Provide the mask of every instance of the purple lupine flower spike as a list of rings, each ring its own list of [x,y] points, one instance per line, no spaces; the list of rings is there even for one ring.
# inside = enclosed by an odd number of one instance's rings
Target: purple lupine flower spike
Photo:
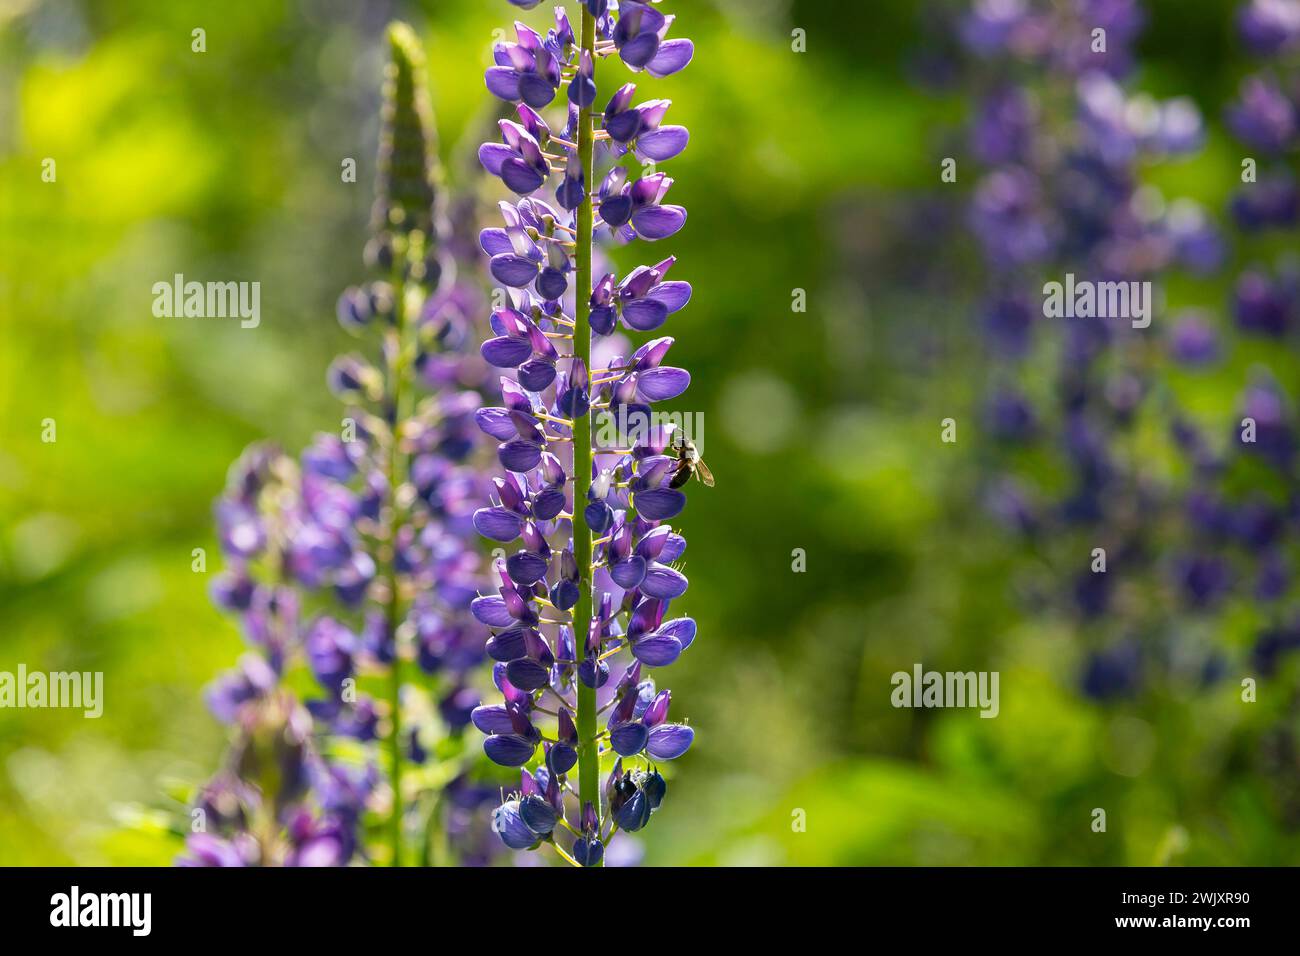
[[[535,769],[499,810],[498,834],[513,849],[549,844],[571,864],[600,865],[613,829],[641,830],[661,805],[667,786],[655,763],[680,757],[694,741],[691,727],[667,721],[668,699],[641,670],[671,665],[690,647],[697,631],[693,619],[668,616],[669,605],[687,592],[689,582],[676,566],[686,542],[669,524],[686,506],[687,448],[673,426],[623,426],[612,445],[593,446],[593,417],[633,421],[688,390],[690,373],[665,363],[674,338],[653,337],[622,357],[604,345],[620,327],[636,335],[657,331],[690,302],[691,284],[666,277],[677,261],[671,256],[619,275],[605,267],[592,241],[599,235],[618,242],[667,240],[686,225],[686,209],[667,201],[673,178],[631,165],[669,161],[689,146],[689,131],[666,121],[670,100],[638,101],[633,82],[602,100],[595,75],[600,59],[662,78],[683,68],[694,55],[691,41],[669,36],[675,18],[648,3],[585,0],[579,37],[559,8],[554,27],[543,40],[516,27],[517,44],[500,44],[486,81],[494,94],[517,105],[518,121],[501,121],[502,141],[481,147],[481,164],[520,199],[501,203],[502,224],[483,231],[479,240],[493,277],[506,291],[506,302],[493,312],[481,355],[502,371],[500,406],[479,409],[474,422],[496,442],[502,473],[472,519],[480,534],[505,546],[497,587],[483,590],[471,605],[472,614],[493,632],[487,646],[505,703],[477,708],[471,719],[487,736],[484,749],[495,762]],[[599,785],[601,752],[618,754],[615,772]],[[566,82],[542,103],[554,77],[553,59]],[[597,725],[598,697],[610,708],[604,732]],[[554,839],[561,833],[578,834],[566,847]],[[548,180],[555,191],[553,206],[543,196]]]
[[[425,800],[402,770],[460,746],[454,732],[472,722],[502,736],[501,757],[525,761],[538,741],[525,709],[484,713],[468,678],[484,659],[484,635],[472,615],[509,616],[506,600],[486,610],[470,604],[482,585],[477,549],[469,544],[475,527],[542,549],[535,535],[526,535],[517,487],[501,492],[502,512],[475,519],[473,509],[491,486],[472,458],[475,423],[484,424],[479,394],[465,385],[484,378],[484,364],[455,350],[476,336],[470,331],[484,300],[472,261],[444,270],[473,245],[461,234],[474,218],[447,207],[435,187],[433,130],[417,39],[409,27],[395,23],[387,33],[393,59],[386,73],[377,190],[365,259],[383,278],[345,290],[336,317],[372,354],[342,356],[331,365],[326,382],[348,406],[346,434],[317,436],[296,461],[270,445],[253,446],[236,464],[216,510],[220,542],[229,566],[213,586],[213,600],[240,618],[254,651],[211,687],[212,711],[237,729],[230,767],[206,792],[239,811],[208,815],[213,829],[189,839],[183,865],[337,865],[380,857],[401,865],[411,810]],[[558,66],[521,34],[519,72],[558,80]],[[379,702],[357,687],[364,674],[379,676],[389,698]],[[489,427],[518,436],[522,426],[505,410]],[[490,797],[464,790],[459,809],[470,814]],[[386,825],[384,843],[365,844],[381,815]],[[428,706],[406,709],[416,692],[433,694]],[[534,254],[517,230],[505,243]],[[302,702],[286,688],[316,685]],[[517,571],[525,579],[537,567],[525,561]],[[423,674],[417,686],[406,677],[417,665]],[[429,392],[417,406],[414,392]]]
[[[1276,623],[1289,615],[1287,599],[1293,574],[1290,531],[1292,505],[1263,491],[1263,486],[1292,487],[1295,481],[1296,437],[1295,398],[1284,386],[1286,371],[1264,360],[1249,371],[1232,414],[1223,416],[1228,442],[1213,441],[1186,420],[1179,420],[1175,436],[1194,469],[1195,487],[1184,513],[1193,535],[1171,567],[1183,603],[1199,614],[1214,613],[1231,601],[1244,599],[1260,609],[1261,617],[1247,663],[1263,674],[1274,674],[1300,646],[1293,623]],[[1243,81],[1238,101],[1227,110],[1228,128],[1259,157],[1257,176],[1242,182],[1233,200],[1234,219],[1243,233],[1259,234],[1296,228],[1296,190],[1290,159],[1300,139],[1295,52],[1300,46],[1300,5],[1291,0],[1246,0],[1239,6],[1238,29],[1244,44],[1264,63]],[[1236,328],[1215,330],[1189,317],[1172,337],[1171,351],[1188,365],[1207,364],[1240,345],[1219,349],[1218,336],[1262,339],[1277,353],[1276,344],[1292,341],[1300,320],[1296,305],[1300,274],[1285,255],[1268,262],[1250,259],[1237,276],[1231,305]],[[1243,484],[1238,478],[1244,467],[1259,477]],[[1223,653],[1226,662],[1235,649]]]
[[[990,350],[1002,360],[987,404],[987,420],[996,441],[1049,453],[1053,435],[1070,485],[1063,494],[1002,472],[991,477],[987,498],[999,520],[1041,544],[1086,540],[1122,562],[1125,585],[1170,594],[1158,634],[1148,614],[1118,599],[1113,577],[1072,558],[1058,603],[1082,625],[1122,635],[1088,649],[1079,679],[1084,694],[1101,699],[1130,695],[1155,682],[1210,679],[1231,651],[1183,642],[1180,614],[1202,627],[1230,595],[1264,605],[1266,617],[1281,609],[1268,603],[1279,581],[1277,504],[1253,500],[1234,475],[1233,462],[1251,457],[1285,484],[1293,481],[1292,421],[1283,392],[1263,369],[1245,388],[1229,442],[1201,433],[1174,401],[1151,401],[1161,390],[1150,374],[1153,351],[1160,348],[1191,369],[1215,363],[1230,350],[1232,334],[1284,340],[1295,330],[1296,275],[1249,261],[1237,278],[1231,302],[1236,329],[1216,328],[1191,310],[1146,327],[1122,321],[1054,322],[1038,310],[1043,274],[1153,284],[1175,269],[1204,273],[1223,262],[1223,245],[1198,207],[1182,198],[1145,206],[1141,162],[1196,148],[1204,134],[1198,114],[1184,99],[1158,103],[1124,86],[1142,10],[1134,0],[1088,1],[1086,23],[1054,5],[973,3],[962,38],[979,59],[993,63],[990,87],[972,118],[972,151],[983,164],[969,219],[992,276],[984,317]],[[1237,23],[1251,51],[1275,61],[1246,79],[1226,115],[1227,127],[1259,157],[1259,180],[1244,181],[1231,207],[1238,227],[1253,234],[1296,225],[1295,181],[1285,159],[1300,142],[1295,72],[1284,69],[1300,43],[1300,5],[1291,0],[1246,0]],[[1156,477],[1124,452],[1140,420],[1145,428],[1165,417],[1186,477]],[[1055,336],[1062,358],[1048,392],[1024,388],[1018,370],[1044,336]],[[1083,37],[1098,26],[1108,33],[1109,49],[1089,59]],[[1268,657],[1279,645],[1271,627],[1257,636]],[[1060,95],[1073,101],[1073,110],[1040,110]],[[1149,545],[1171,539],[1162,555]],[[1028,394],[1057,396],[1031,403]]]

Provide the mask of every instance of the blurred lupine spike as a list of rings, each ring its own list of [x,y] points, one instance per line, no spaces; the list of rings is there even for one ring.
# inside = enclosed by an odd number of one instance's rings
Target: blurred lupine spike
[[[1243,386],[1234,414],[1226,416],[1221,429],[1233,439],[1223,444],[1203,436],[1189,420],[1179,420],[1175,437],[1191,461],[1195,482],[1184,511],[1201,547],[1182,556],[1179,581],[1184,601],[1201,608],[1214,608],[1240,593],[1261,611],[1248,662],[1256,672],[1270,677],[1283,665],[1282,657],[1300,650],[1300,630],[1292,613],[1292,586],[1295,579],[1295,495],[1267,490],[1294,488],[1296,480],[1297,419],[1293,399],[1270,368],[1256,366]],[[1245,47],[1263,61],[1262,68],[1243,82],[1239,101],[1227,111],[1228,125],[1247,147],[1262,151],[1257,180],[1240,184],[1232,208],[1241,246],[1255,252],[1252,237],[1275,230],[1285,234],[1298,226],[1296,183],[1289,156],[1300,141],[1300,100],[1295,89],[1300,77],[1293,55],[1300,44],[1300,4],[1292,0],[1247,0],[1239,7],[1238,28]],[[1300,277],[1289,255],[1282,255],[1271,272],[1256,262],[1237,275],[1233,300],[1235,330],[1198,329],[1189,322],[1179,343],[1181,360],[1189,366],[1216,361],[1219,355],[1242,346],[1217,341],[1234,331],[1245,339],[1261,339],[1272,344],[1293,343],[1300,321],[1295,305]],[[1203,672],[1207,683],[1228,671],[1223,656],[1206,662]]]
[[[1125,82],[1142,13],[1134,0],[1086,1],[1071,7],[975,4],[961,31],[969,49],[999,67],[972,120],[971,149],[985,166],[971,209],[971,223],[993,277],[985,322],[991,351],[1002,361],[987,407],[987,428],[1002,444],[1043,447],[1056,440],[1071,485],[1058,495],[1004,473],[990,476],[989,503],[1002,520],[1043,547],[1066,542],[1070,564],[1050,602],[1084,631],[1101,623],[1114,637],[1086,648],[1079,681],[1084,694],[1097,699],[1127,698],[1170,679],[1198,685],[1221,679],[1237,649],[1188,638],[1235,597],[1259,606],[1271,622],[1288,617],[1283,600],[1294,574],[1283,540],[1295,503],[1242,476],[1248,468],[1272,469],[1280,489],[1294,483],[1295,421],[1284,390],[1265,372],[1252,373],[1238,413],[1223,432],[1250,421],[1250,438],[1224,442],[1207,439],[1167,385],[1154,377],[1160,349],[1190,368],[1209,366],[1230,350],[1218,340],[1231,330],[1213,328],[1198,312],[1174,316],[1163,342],[1156,326],[1086,320],[1044,326],[1033,298],[1045,272],[1155,283],[1176,269],[1203,276],[1223,265],[1225,245],[1201,207],[1186,199],[1168,200],[1141,182],[1140,163],[1197,149],[1203,136],[1200,116],[1185,98],[1161,102],[1130,92]],[[1300,142],[1295,77],[1282,70],[1300,40],[1300,4],[1292,0],[1247,0],[1238,21],[1247,47],[1274,63],[1242,82],[1239,100],[1226,111],[1226,124],[1246,146],[1263,154],[1260,179],[1245,178],[1231,209],[1243,233],[1294,227],[1297,217],[1294,177],[1280,157]],[[1284,264],[1276,277],[1253,265],[1238,275],[1233,302],[1238,333],[1278,341],[1294,331],[1297,276]],[[1019,375],[1043,334],[1058,338],[1061,355],[1051,391],[1056,401],[1032,403]],[[1133,450],[1150,423],[1162,423],[1185,462],[1171,470],[1154,468]],[[1267,673],[1291,642],[1270,622],[1257,631],[1254,666]],[[1107,27],[1110,44],[1104,55],[1079,57],[1085,33],[1095,21]],[[1089,567],[1078,539],[1105,544],[1109,568]],[[1164,598],[1156,603],[1129,600],[1126,591],[1139,587]],[[1074,112],[1041,108],[1064,98],[1076,105]]]
[[[330,365],[329,388],[347,403],[345,436],[321,432],[296,460],[269,443],[252,446],[236,463],[216,509],[220,541],[228,565],[213,587],[214,602],[239,617],[253,650],[208,692],[213,713],[236,728],[229,764],[198,799],[234,803],[239,812],[221,813],[215,829],[191,835],[183,863],[194,865],[342,865],[358,859],[405,863],[414,811],[429,804],[415,774],[403,777],[402,767],[455,754],[479,700],[470,676],[484,660],[484,634],[474,623],[469,608],[482,580],[471,515],[488,482],[471,458],[486,368],[472,352],[474,315],[485,299],[471,261],[447,275],[428,268],[430,231],[438,215],[432,175],[433,134],[418,42],[409,27],[397,23],[387,32],[393,60],[386,74],[374,256],[367,256],[385,278],[344,291],[336,312],[341,326],[366,341],[370,356],[345,355]],[[479,810],[484,828],[492,790],[474,786],[462,773],[441,786],[452,801],[445,818],[451,846],[468,863],[491,859],[471,819]],[[381,704],[357,686],[362,676],[378,678],[388,697]],[[449,254],[473,254],[473,237],[448,234]],[[280,682],[317,687],[302,704]],[[388,820],[384,840],[365,841],[380,816]],[[404,676],[411,665],[424,672],[417,684]],[[388,789],[380,787],[379,767],[386,757]],[[420,388],[432,392],[419,403],[410,400]],[[474,218],[463,215],[455,220],[463,230]]]
[[[490,759],[508,766],[537,766],[534,779],[525,772],[522,802],[512,797],[497,810],[497,833],[514,850],[552,844],[563,859],[584,866],[602,865],[613,832],[641,830],[661,804],[667,786],[654,764],[682,756],[695,738],[690,726],[666,723],[669,699],[640,669],[673,664],[696,636],[690,618],[664,619],[671,601],[686,592],[688,581],[673,565],[686,543],[667,523],[685,507],[686,494],[671,487],[684,453],[665,428],[632,428],[612,447],[593,447],[592,415],[598,409],[618,421],[637,421],[657,402],[678,397],[691,383],[687,371],[660,365],[674,339],[662,336],[634,349],[622,333],[655,331],[691,300],[689,283],[664,279],[675,258],[633,269],[621,281],[598,260],[597,235],[619,242],[668,239],[686,224],[686,209],[661,202],[673,181],[662,172],[641,172],[623,161],[668,160],[685,150],[690,134],[682,127],[661,126],[668,100],[632,104],[636,86],[624,84],[602,112],[598,110],[597,60],[664,77],[685,67],[695,52],[690,40],[664,40],[674,18],[634,0],[615,5],[592,0],[583,6],[578,44],[562,8],[546,37],[517,24],[517,42],[498,43],[484,81],[491,94],[513,103],[520,122],[500,121],[502,142],[482,145],[479,160],[517,198],[500,204],[504,224],[479,235],[493,277],[509,290],[509,306],[495,311],[480,354],[492,365],[514,373],[501,379],[502,406],[477,412],[478,427],[496,441],[505,476],[494,480],[496,492],[473,516],[480,533],[496,542],[522,545],[504,561],[497,590],[475,600],[472,613],[494,633],[488,644],[505,704],[479,707],[473,716]],[[539,113],[558,100],[566,123],[558,135]],[[617,754],[616,766],[601,788],[599,760]],[[536,195],[550,180],[558,210]],[[623,678],[610,682],[611,664],[622,658]],[[597,713],[609,710],[607,729],[598,730]],[[569,834],[567,850],[554,842],[560,832]],[[533,790],[556,794],[546,803]]]

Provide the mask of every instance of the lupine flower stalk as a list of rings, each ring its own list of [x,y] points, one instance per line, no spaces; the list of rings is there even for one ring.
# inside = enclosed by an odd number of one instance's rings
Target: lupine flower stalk
[[[1136,452],[1135,437],[1145,421],[1171,416],[1171,398],[1152,372],[1160,358],[1162,326],[1132,327],[1131,318],[1044,318],[1043,280],[1063,281],[1069,272],[1094,282],[1151,282],[1154,309],[1163,276],[1177,269],[1204,274],[1220,266],[1221,240],[1198,205],[1186,199],[1168,200],[1139,180],[1140,163],[1185,154],[1199,147],[1201,124],[1196,108],[1184,98],[1162,102],[1129,91],[1123,81],[1133,64],[1131,48],[1144,18],[1137,0],[1088,0],[1052,5],[1008,5],[976,0],[961,25],[961,37],[992,79],[975,109],[970,148],[982,168],[970,209],[970,226],[981,247],[991,280],[982,322],[995,365],[984,418],[1000,454],[990,464],[990,500],[999,515],[1042,550],[1068,548],[1066,588],[1047,585],[1040,596],[1106,645],[1093,649],[1081,678],[1085,693],[1104,698],[1132,679],[1137,658],[1180,639],[1167,622],[1177,609],[1177,596],[1160,581],[1169,562],[1150,545],[1170,537],[1169,493]],[[1029,450],[1048,457],[1067,477],[1063,493],[1030,481],[1008,464]],[[1023,372],[1049,364],[1050,394],[1034,398]],[[1101,574],[1087,558],[1099,546],[1107,556],[1110,569]],[[1134,602],[1118,591],[1142,580],[1146,599]]]
[[[1169,677],[1205,684],[1238,667],[1269,676],[1283,653],[1300,647],[1300,625],[1286,613],[1295,564],[1288,546],[1296,502],[1288,490],[1295,478],[1295,419],[1284,387],[1259,366],[1225,421],[1204,429],[1156,375],[1163,352],[1194,375],[1222,361],[1246,338],[1285,341],[1295,330],[1297,278],[1287,265],[1272,273],[1252,259],[1238,275],[1231,300],[1236,329],[1217,329],[1200,310],[1173,317],[1169,330],[1084,329],[1064,332],[1067,362],[1054,383],[1063,400],[1065,443],[1077,490],[1059,503],[1003,481],[994,500],[1006,516],[1041,543],[1070,527],[1082,528],[1107,547],[1113,568],[1129,583],[1145,572],[1141,601],[1124,601],[1113,583],[1118,576],[1081,569],[1072,579],[1070,603],[1080,622],[1101,624],[1113,637],[1090,655],[1081,680],[1085,693],[1099,700],[1126,697]],[[977,3],[963,33],[969,45],[985,58],[1026,58],[1036,67],[1038,84],[997,84],[981,105],[971,141],[990,171],[980,185],[972,222],[1002,283],[1063,261],[1109,278],[1155,276],[1173,266],[1204,273],[1221,265],[1225,246],[1198,209],[1185,200],[1168,203],[1136,182],[1135,160],[1183,152],[1196,145],[1198,121],[1188,105],[1129,96],[1113,81],[1132,65],[1128,46],[1141,19],[1137,3],[1084,1],[1074,6],[1078,18],[1061,20],[1062,12]],[[1251,0],[1242,6],[1237,25],[1249,49],[1265,66],[1247,77],[1226,116],[1228,127],[1259,163],[1258,179],[1242,183],[1230,207],[1239,246],[1253,254],[1255,237],[1296,226],[1300,211],[1296,183],[1283,157],[1300,143],[1300,109],[1286,65],[1300,43],[1300,4],[1293,0]],[[1008,283],[989,311],[989,339],[1001,357],[1019,363],[1032,354],[1032,305],[1023,288]],[[1042,444],[1047,414],[1002,377],[989,403],[991,427],[1008,444]],[[1167,431],[1187,481],[1150,482],[1127,447],[1143,414]],[[1263,616],[1248,663],[1237,648],[1194,637],[1223,629],[1236,601]],[[1064,132],[1051,130],[1040,108],[1043,90],[1052,81],[1071,81],[1080,113]],[[1105,55],[1083,56],[1089,29],[1105,27],[1111,47]],[[1034,156],[1055,157],[1045,176]],[[1245,420],[1253,423],[1248,441],[1241,434]]]
[[[1195,584],[1198,610],[1217,613],[1234,597],[1249,602],[1260,617],[1250,658],[1254,670],[1268,678],[1280,668],[1283,656],[1300,649],[1300,622],[1294,615],[1291,598],[1296,569],[1297,437],[1294,403],[1272,357],[1254,367],[1230,419],[1223,423],[1226,442],[1182,419],[1177,434],[1192,464],[1193,484],[1184,508],[1194,545],[1187,558],[1187,581]],[[1300,275],[1288,257],[1271,269],[1260,263],[1274,235],[1294,230],[1300,220],[1300,197],[1288,157],[1300,143],[1300,100],[1294,55],[1300,48],[1300,3],[1295,0],[1248,0],[1239,9],[1237,24],[1242,40],[1259,65],[1242,83],[1239,95],[1227,112],[1227,124],[1258,168],[1238,188],[1230,209],[1245,264],[1236,277],[1231,300],[1235,331],[1243,341],[1260,340],[1278,345],[1294,344],[1300,324]],[[1212,364],[1231,353],[1232,330],[1218,333],[1206,326],[1198,348],[1184,336],[1182,362],[1191,368]]]
[[[494,479],[494,499],[474,515],[484,537],[519,549],[497,564],[498,588],[474,601],[473,613],[493,631],[487,647],[504,703],[480,707],[473,715],[492,761],[521,768],[520,790],[498,808],[493,829],[514,850],[549,844],[571,864],[600,865],[613,832],[640,830],[661,804],[667,785],[657,765],[685,753],[695,731],[668,719],[670,691],[658,691],[646,670],[671,664],[695,638],[692,619],[667,617],[670,603],[685,592],[688,580],[674,566],[686,545],[669,523],[687,503],[680,486],[687,462],[674,427],[650,425],[650,405],[679,396],[691,381],[687,371],[663,364],[674,339],[658,336],[633,349],[623,332],[654,332],[690,300],[690,284],[666,278],[675,258],[636,268],[620,279],[602,265],[596,238],[622,243],[665,240],[684,226],[686,210],[664,201],[674,181],[649,165],[679,155],[690,137],[684,127],[665,124],[669,100],[636,101],[635,84],[618,87],[600,111],[595,66],[618,59],[632,71],[663,78],[687,66],[694,53],[691,41],[671,36],[675,19],[647,2],[582,0],[576,34],[562,5],[545,37],[517,22],[514,41],[499,43],[485,78],[488,91],[514,106],[514,118],[500,120],[501,142],[483,144],[479,160],[517,198],[500,204],[503,222],[480,236],[493,278],[509,291],[509,304],[494,311],[482,355],[492,365],[510,372],[501,379],[502,406],[482,409],[478,426],[497,441],[503,476]],[[593,446],[592,416],[639,415],[645,426],[627,430],[613,448]],[[542,114],[558,96],[566,109],[558,132]],[[605,755],[618,757],[602,785],[598,770]],[[531,10],[539,0],[511,0],[513,6]],[[555,206],[537,196],[552,189]]]
[[[382,814],[383,855],[393,866],[405,863],[412,809],[429,785],[411,769],[427,762],[434,747],[461,734],[479,700],[470,678],[484,658],[483,635],[468,608],[481,583],[471,512],[485,492],[485,479],[471,461],[484,367],[478,356],[460,352],[476,338],[470,330],[480,303],[470,267],[457,270],[433,166],[433,131],[418,43],[409,27],[397,23],[387,32],[392,57],[386,76],[375,205],[364,259],[386,278],[346,290],[337,304],[340,324],[371,345],[375,355],[347,354],[335,360],[326,376],[330,387],[348,406],[342,435],[320,434],[297,461],[272,446],[256,445],[238,463],[217,509],[222,548],[229,565],[213,589],[218,605],[240,615],[254,652],[211,690],[212,709],[237,727],[235,754],[204,796],[225,831],[191,837],[189,862],[345,863],[378,850],[366,842],[366,826]],[[320,693],[301,704],[285,685],[305,669]],[[459,777],[445,788],[460,810],[476,789]],[[388,793],[378,785],[382,763],[387,762]]]

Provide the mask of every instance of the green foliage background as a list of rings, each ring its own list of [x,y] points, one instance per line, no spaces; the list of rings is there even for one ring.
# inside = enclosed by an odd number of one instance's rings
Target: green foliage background
[[[719,487],[695,494],[684,518],[691,589],[682,604],[700,623],[701,639],[669,674],[675,705],[701,732],[646,840],[650,864],[1067,864],[1296,862],[1300,796],[1286,673],[1245,707],[1231,681],[1197,700],[1162,694],[1106,710],[1077,695],[1079,644],[1062,624],[1023,614],[1011,591],[1014,550],[986,527],[971,494],[981,439],[971,411],[985,374],[970,321],[974,283],[961,280],[956,192],[940,192],[937,161],[964,114],[958,95],[925,93],[912,79],[930,20],[922,3],[803,0],[683,0],[670,4],[699,52],[686,73],[651,87],[674,99],[673,119],[692,128],[691,148],[670,169],[691,221],[664,249],[697,293],[672,326],[675,360],[695,375],[682,409],[705,413],[705,448]],[[196,2],[0,0],[0,668],[105,671],[106,711],[98,722],[57,711],[0,711],[0,864],[169,863],[177,845],[142,823],[139,808],[167,809],[164,793],[208,775],[225,739],[203,705],[200,688],[239,655],[242,639],[206,598],[219,559],[210,514],[228,465],[248,442],[268,435],[295,449],[339,416],[322,383],[327,360],[349,342],[332,317],[337,293],[364,275],[359,256],[370,201],[383,24],[394,15],[412,21],[426,43],[443,159],[458,187],[492,190],[473,169],[473,152],[498,112],[481,85],[494,28],[508,27],[513,8],[488,0]],[[1220,210],[1239,161],[1217,124],[1244,68],[1232,37],[1230,2],[1153,3],[1139,83],[1159,94],[1191,92],[1212,122],[1210,143],[1200,158],[1149,175]],[[889,675],[920,660],[928,669],[1001,671],[1001,717],[891,709]],[[174,275],[262,282],[262,327],[243,331],[234,320],[155,319],[150,287]],[[1210,414],[1229,409],[1249,354],[1216,380],[1174,383]],[[1170,294],[1222,314],[1228,285],[1177,286]],[[951,414],[964,423],[957,446],[939,444],[938,421]],[[1107,808],[1108,833],[1090,832],[1092,807]],[[342,158],[357,159],[358,183],[340,183]],[[208,574],[191,572],[193,548],[208,549]],[[57,160],[57,183],[40,182],[42,158]],[[193,28],[207,30],[207,53],[190,52]],[[57,421],[57,443],[40,442],[43,419]],[[807,290],[807,312],[791,312],[792,289]],[[793,28],[807,31],[807,53],[791,51]],[[807,573],[790,570],[795,548],[807,552]]]

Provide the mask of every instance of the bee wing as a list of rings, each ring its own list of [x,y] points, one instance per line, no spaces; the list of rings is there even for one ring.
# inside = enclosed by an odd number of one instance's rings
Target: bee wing
[[[697,459],[694,466],[696,473],[705,486],[712,487],[715,485],[714,477],[709,469],[702,459]]]

